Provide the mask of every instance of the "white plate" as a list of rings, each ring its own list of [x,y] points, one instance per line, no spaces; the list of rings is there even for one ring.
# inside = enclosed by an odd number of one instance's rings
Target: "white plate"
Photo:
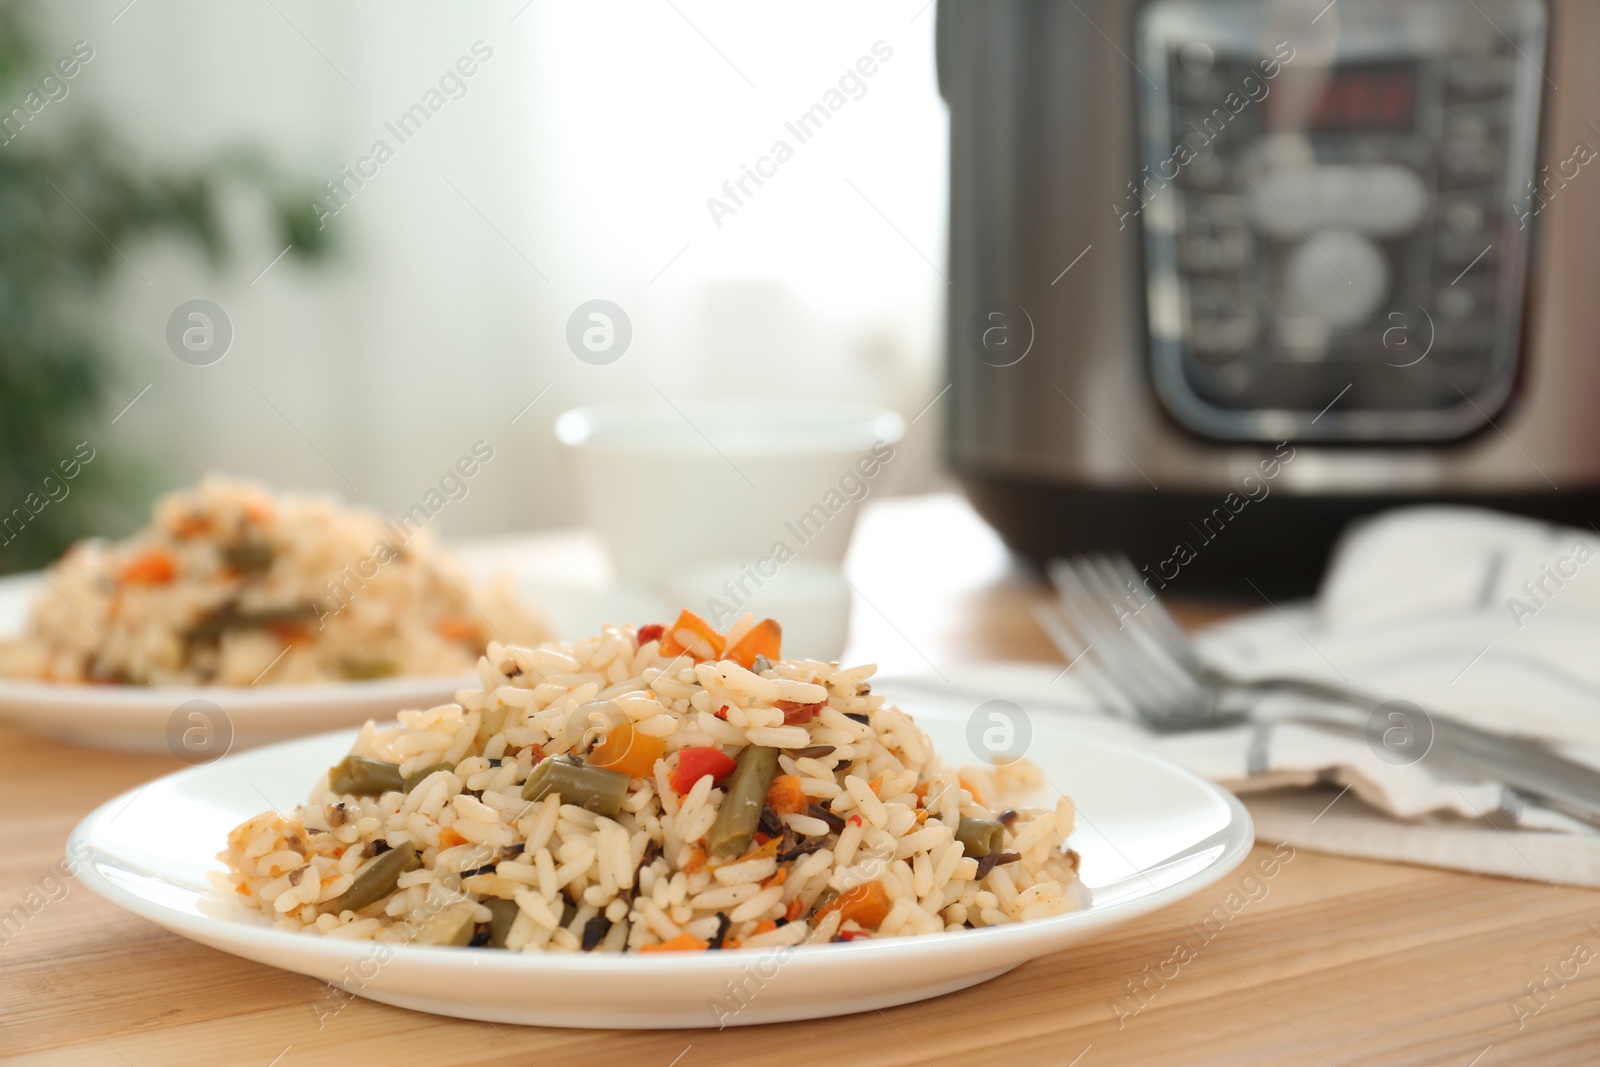
[[[139,751],[170,751],[191,763],[214,760],[227,751],[389,717],[402,708],[429,707],[453,700],[457,690],[479,684],[473,672],[456,675],[400,678],[309,685],[248,687],[141,687],[34,682],[0,677],[0,717],[35,732],[89,746]],[[44,581],[37,572],[0,578],[0,636],[12,636],[22,631],[32,599]]]
[[[353,735],[343,732],[278,744],[170,775],[104,804],[75,828],[67,848],[82,882],[109,901],[181,935],[246,958],[316,977],[380,1002],[461,1018],[564,1027],[647,1028],[757,1024],[847,1014],[911,1002],[975,985],[1032,959],[1088,940],[1212,885],[1239,864],[1253,844],[1253,826],[1244,808],[1227,792],[1159,758],[1085,735],[1065,720],[1035,714],[1028,757],[1078,803],[1079,828],[1069,843],[1082,854],[1082,874],[1095,899],[1089,907],[1062,916],[986,930],[798,948],[653,955],[515,954],[484,949],[373,946],[281,931],[211,890],[206,876],[231,827],[273,805],[285,810],[302,801],[318,772],[344,755]],[[967,715],[913,707],[919,721],[953,763],[966,755]],[[743,1006],[730,998],[729,989],[747,989]]]

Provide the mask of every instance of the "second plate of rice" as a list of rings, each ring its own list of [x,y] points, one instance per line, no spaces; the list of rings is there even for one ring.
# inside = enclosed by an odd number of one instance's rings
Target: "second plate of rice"
[[[212,743],[246,744],[311,732],[450,698],[457,686],[471,683],[473,665],[491,639],[532,644],[549,636],[546,626],[522,604],[506,578],[484,582],[434,541],[424,510],[388,518],[325,494],[274,492],[261,484],[214,475],[156,501],[149,524],[124,539],[80,541],[45,572],[0,579],[0,713],[36,730],[94,745],[172,751],[192,762],[218,755]],[[198,748],[183,743],[203,735],[208,743]]]

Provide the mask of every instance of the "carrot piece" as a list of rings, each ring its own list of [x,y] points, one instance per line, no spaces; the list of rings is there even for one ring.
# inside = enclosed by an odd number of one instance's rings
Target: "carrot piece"
[[[589,757],[590,766],[621,772],[634,777],[646,777],[653,773],[655,762],[665,753],[665,740],[641,733],[630,723],[624,722],[611,729]]]
[[[183,539],[188,539],[204,535],[211,532],[214,524],[209,516],[198,513],[185,513],[176,520],[171,531],[176,538]]]
[[[434,624],[434,629],[437,634],[447,640],[470,644],[482,643],[482,631],[478,623],[470,619],[458,617],[444,617]]]
[[[776,930],[777,926],[774,920],[768,919],[760,922],[755,929],[754,934],[759,935]]]
[[[463,837],[451,827],[445,827],[440,832],[439,836],[441,849],[454,847],[458,845],[467,843],[467,839]]]
[[[782,886],[786,881],[788,872],[788,868],[780,868],[775,874],[765,879],[761,882],[761,888],[765,889],[774,886]]]
[[[807,798],[802,789],[800,777],[793,775],[779,775],[774,780],[767,794],[766,802],[776,814],[794,814],[804,812],[807,805]]]
[[[869,781],[869,788],[874,795],[881,797],[881,789],[883,782],[883,778],[881,775]]]
[[[877,928],[889,914],[891,903],[881,882],[873,882],[858,886],[836,897],[821,908],[816,915],[818,921],[837,910],[841,916],[841,923],[855,920],[862,928]]]
[[[703,848],[696,846],[691,849],[689,860],[683,866],[684,873],[691,874],[697,873],[705,867],[707,855]]]
[[[916,812],[915,825],[920,826],[925,824],[929,814],[926,809],[921,809]]]
[[[929,782],[924,782],[918,785],[913,789],[913,793],[917,798],[920,804],[925,802],[932,783],[930,780]]]
[[[668,941],[657,944],[641,946],[638,951],[642,953],[661,952],[706,951],[709,947],[709,943],[685,932]]]
[[[960,787],[968,791],[972,796],[974,801],[982,806],[985,803],[981,793],[975,785],[963,776],[958,776],[958,780]]]
[[[312,634],[302,627],[291,623],[274,623],[266,628],[280,641],[292,647],[296,647],[315,643]]]
[[[786,910],[785,915],[786,922],[793,922],[800,918],[804,911],[804,904],[802,898],[796,897],[791,901]]]
[[[780,660],[781,636],[781,627],[774,619],[766,618],[757,624],[724,653],[724,658],[735,661],[747,669],[753,669],[757,656],[765,656],[770,663]]]
[[[119,573],[119,582],[128,585],[161,585],[169,583],[174,579],[177,569],[175,560],[167,553],[159,549],[153,549],[136,557],[123,567]]]
[[[709,623],[687,609],[683,609],[678,618],[660,638],[660,653],[666,656],[676,656],[686,651],[698,661],[716,660],[721,657],[724,646],[724,639]]]
[[[744,863],[749,861],[776,857],[783,839],[779,837],[767,837],[764,841],[759,839],[767,836],[758,830],[755,836],[756,840],[752,848],[735,859],[712,865],[718,867],[726,865]],[[686,873],[694,873],[685,866]]]

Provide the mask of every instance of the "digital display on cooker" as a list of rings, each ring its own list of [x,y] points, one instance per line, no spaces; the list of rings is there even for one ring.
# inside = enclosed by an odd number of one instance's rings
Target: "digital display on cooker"
[[[1301,128],[1314,132],[1407,132],[1413,129],[1416,115],[1417,73],[1413,64],[1384,64],[1335,68],[1317,98],[1307,122]]]
[[[1475,430],[1512,389],[1527,243],[1520,204],[1535,170],[1544,8],[1525,0],[1341,0],[1315,32],[1269,17],[1285,5],[1261,0],[1151,0],[1139,8],[1142,179],[1115,208],[1118,220],[1137,214],[1144,228],[1147,314],[1153,382],[1170,413],[1205,436],[1264,440],[1292,433],[1329,440],[1446,439]]]

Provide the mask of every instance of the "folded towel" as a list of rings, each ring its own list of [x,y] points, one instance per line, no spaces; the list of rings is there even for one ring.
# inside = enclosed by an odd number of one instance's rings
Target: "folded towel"
[[[1315,603],[1271,605],[1212,627],[1196,636],[1204,658],[1241,677],[1296,676],[1352,686],[1382,699],[1404,701],[1495,731],[1548,740],[1570,757],[1600,768],[1600,530],[1573,530],[1471,508],[1421,507],[1392,511],[1355,527],[1341,542]],[[1542,805],[1500,782],[1459,777],[1424,755],[1413,761],[1363,737],[1270,719],[1295,709],[1296,697],[1263,697],[1253,723],[1217,730],[1157,736],[1126,720],[1107,717],[1070,671],[1041,667],[983,668],[980,676],[951,677],[952,689],[1007,697],[1037,715],[1075,711],[1088,729],[1129,739],[1224,785],[1245,797],[1263,840],[1286,840],[1300,848],[1600,888],[1600,830]]]

